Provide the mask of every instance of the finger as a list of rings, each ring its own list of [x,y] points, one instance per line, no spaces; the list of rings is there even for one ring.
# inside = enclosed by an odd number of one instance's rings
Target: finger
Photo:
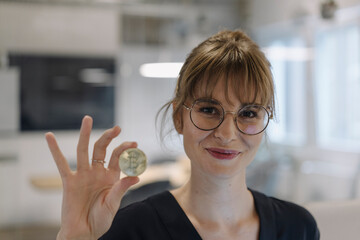
[[[54,159],[58,169],[61,176],[64,177],[70,173],[72,171],[71,170],[68,164],[59,147],[55,138],[54,134],[50,132],[49,132],[45,134],[45,136],[46,140],[51,153]]]
[[[94,145],[93,158],[91,159],[96,160],[104,160],[106,155],[106,149],[112,140],[119,135],[121,131],[120,127],[116,126],[114,128],[106,130],[102,136],[98,139]],[[95,162],[91,163],[94,165],[98,165],[102,166],[102,164],[96,164]]]
[[[137,143],[135,142],[125,142],[113,150],[112,155],[111,155],[109,163],[108,168],[114,170],[120,170],[118,161],[120,156],[123,151],[129,148],[135,148],[137,147]]]
[[[116,213],[120,205],[121,200],[125,193],[129,188],[131,186],[139,182],[139,178],[137,177],[126,177],[122,179],[121,179],[114,184],[109,193],[106,199],[108,206],[113,210],[114,214]]]
[[[79,170],[84,169],[88,169],[89,167],[89,161],[88,150],[89,142],[92,126],[93,121],[91,117],[89,116],[85,116],[82,121],[82,122],[80,130],[80,134],[78,143],[77,148],[77,169]]]

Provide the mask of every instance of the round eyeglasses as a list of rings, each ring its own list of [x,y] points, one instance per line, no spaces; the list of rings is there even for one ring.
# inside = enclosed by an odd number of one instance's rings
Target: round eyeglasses
[[[206,99],[202,98],[194,101],[191,107],[189,107],[184,104],[183,105],[186,109],[190,111],[190,118],[192,122],[197,128],[201,130],[208,131],[213,130],[220,126],[224,120],[226,114],[230,113],[234,115],[234,121],[239,131],[247,135],[255,135],[260,133],[264,131],[268,124],[270,119],[270,115],[268,111],[264,106],[258,105],[247,105],[241,108],[236,112],[229,111],[225,111],[220,102],[214,99]]]

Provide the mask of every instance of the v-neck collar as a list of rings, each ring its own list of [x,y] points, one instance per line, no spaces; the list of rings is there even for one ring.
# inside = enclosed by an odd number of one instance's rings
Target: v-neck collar
[[[276,240],[276,226],[275,215],[273,207],[268,197],[267,197],[263,194],[259,192],[249,189],[253,196],[255,207],[255,209],[259,217],[260,223],[259,240]]]
[[[202,240],[199,234],[181,207],[173,195],[168,191],[166,191],[158,195],[157,199],[151,199],[151,203],[156,210],[164,225],[167,229],[169,234],[173,240],[181,240],[185,239]],[[260,223],[259,240],[276,240],[276,229],[275,216],[274,211],[270,202],[268,198],[263,194],[253,190],[249,189],[253,196],[256,211],[259,217]]]
[[[167,228],[169,234],[173,240],[193,239],[194,240],[202,240],[202,239],[193,225],[177,201],[174,197],[169,191],[165,191],[159,195],[156,199],[152,199],[151,203],[156,210],[166,228]]]

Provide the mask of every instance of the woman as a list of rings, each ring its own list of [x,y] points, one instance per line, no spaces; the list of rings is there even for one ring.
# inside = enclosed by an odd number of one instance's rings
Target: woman
[[[260,144],[267,126],[274,113],[274,87],[269,63],[257,45],[241,31],[223,31],[207,39],[191,52],[181,69],[174,98],[164,106],[165,113],[172,107],[174,125],[177,132],[183,135],[184,149],[191,162],[191,177],[185,185],[170,192],[164,192],[132,205],[118,211],[121,198],[129,187],[138,181],[138,177],[127,177],[120,179],[120,170],[118,164],[119,155],[127,148],[138,146],[135,142],[125,142],[113,151],[107,170],[103,165],[107,146],[121,131],[117,126],[106,131],[95,144],[93,153],[91,166],[89,165],[88,148],[92,119],[87,116],[83,118],[77,150],[78,172],[71,172],[67,163],[58,146],[53,133],[47,133],[46,138],[62,178],[64,187],[61,228],[58,234],[58,239],[147,239],[275,239],[319,239],[319,233],[314,219],[311,214],[301,207],[291,203],[268,197],[258,192],[248,189],[246,185],[246,168],[253,160]]]

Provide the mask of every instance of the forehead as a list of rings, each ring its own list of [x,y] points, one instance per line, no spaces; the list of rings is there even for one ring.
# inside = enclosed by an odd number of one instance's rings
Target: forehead
[[[250,84],[246,84],[244,77],[237,75],[239,76],[229,76],[209,77],[205,77],[198,82],[195,87],[193,95],[193,100],[200,98],[213,98],[220,101],[220,102],[225,103],[232,105],[239,105],[239,101],[241,105],[254,104],[262,104],[260,96],[257,96],[255,87]]]

